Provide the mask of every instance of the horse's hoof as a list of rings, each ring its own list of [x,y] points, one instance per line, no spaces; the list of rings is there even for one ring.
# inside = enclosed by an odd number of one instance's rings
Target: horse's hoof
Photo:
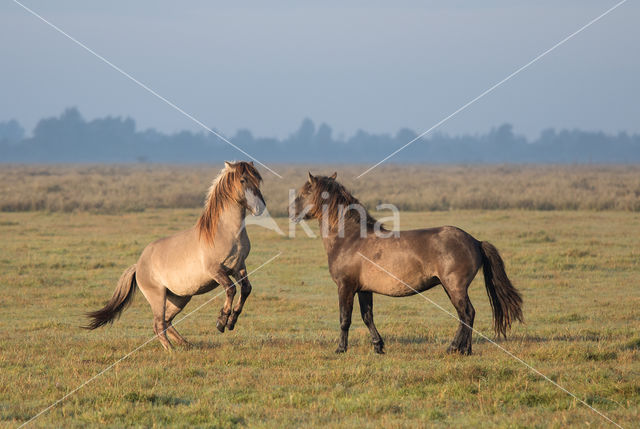
[[[224,333],[225,329],[225,324],[223,324],[219,321],[217,321],[216,326],[217,329],[222,333]]]
[[[373,344],[375,353],[380,354],[385,354],[384,349],[384,344],[381,340],[380,342],[374,343]]]
[[[465,356],[471,355],[471,348],[469,348],[449,346],[448,350],[447,348],[447,353],[450,354],[457,354]]]
[[[346,353],[347,349],[346,348],[338,347],[335,351],[336,354],[339,354]]]
[[[237,316],[233,317],[235,316],[232,314],[227,321],[226,326],[227,329],[231,331],[235,328],[235,324],[237,323]]]

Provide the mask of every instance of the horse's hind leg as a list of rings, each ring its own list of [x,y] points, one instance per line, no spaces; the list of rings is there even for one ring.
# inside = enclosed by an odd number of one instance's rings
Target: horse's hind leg
[[[373,318],[373,298],[371,292],[358,292],[358,296],[361,314],[363,320],[370,332],[375,352],[380,354],[384,354],[384,342],[375,326]]]
[[[189,348],[192,345],[183,337],[180,334],[172,324],[172,322],[176,315],[184,308],[191,298],[190,296],[185,297],[176,295],[168,291],[165,312],[165,319],[167,328],[166,332],[172,340],[173,340],[178,344]]]
[[[456,334],[451,344],[447,350],[450,353],[460,353],[464,355],[470,355],[472,352],[472,336],[475,311],[468,296],[467,291],[470,281],[460,281],[454,277],[451,277],[442,282],[444,288],[456,310],[460,323]]]
[[[452,343],[448,348],[448,352],[458,352],[465,355],[470,355],[472,352],[472,336],[475,311],[468,296],[459,300],[456,306],[458,316],[461,321],[457,332]]]
[[[138,282],[138,286],[150,305],[153,313],[154,320],[153,329],[162,345],[167,350],[171,350],[173,347],[168,339],[166,334],[167,328],[167,324],[165,318],[166,288],[162,287],[154,287],[154,286]]]

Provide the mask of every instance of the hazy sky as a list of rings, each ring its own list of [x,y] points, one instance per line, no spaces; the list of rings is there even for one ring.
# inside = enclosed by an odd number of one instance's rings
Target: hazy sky
[[[615,4],[617,1],[474,1],[358,2],[322,1],[310,6],[308,2],[222,2],[114,1],[104,2],[27,0],[23,3],[207,124],[230,136],[244,126],[260,136],[285,136],[297,128],[304,117],[332,125],[335,134],[352,134],[356,129],[394,133],[403,126],[421,132]],[[640,132],[640,3],[631,0],[444,125],[440,130],[451,134],[483,132],[506,121],[514,124],[516,132],[535,137],[546,126],[592,130]],[[0,121],[17,118],[29,131],[41,117],[57,115],[66,107],[77,106],[87,119],[109,115],[130,115],[141,128],[154,127],[165,132],[199,127],[10,1],[0,2]]]

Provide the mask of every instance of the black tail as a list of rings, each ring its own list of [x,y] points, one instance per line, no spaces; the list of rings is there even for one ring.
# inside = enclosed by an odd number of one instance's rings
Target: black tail
[[[113,296],[103,308],[99,310],[87,313],[87,315],[91,320],[89,324],[83,328],[92,330],[102,326],[113,322],[130,303],[137,286],[135,275],[136,266],[135,264],[126,269],[120,278]]]
[[[497,335],[506,337],[506,331],[510,328],[513,321],[517,320],[523,323],[522,304],[522,297],[512,284],[506,274],[503,261],[498,251],[495,246],[488,242],[481,242],[481,247],[483,255],[483,270],[486,288],[490,301],[494,317],[494,329]]]

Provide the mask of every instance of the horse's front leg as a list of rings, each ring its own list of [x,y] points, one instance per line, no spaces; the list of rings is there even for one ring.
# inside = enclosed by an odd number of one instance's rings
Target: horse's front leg
[[[243,266],[238,272],[238,274],[234,276],[237,282],[241,285],[240,296],[239,301],[238,301],[229,318],[226,326],[229,330],[233,330],[237,321],[238,317],[241,313],[243,309],[246,300],[252,291],[252,287],[250,282],[248,278],[246,267]]]
[[[343,282],[338,282],[338,289],[340,313],[340,324],[341,332],[339,345],[335,352],[338,353],[346,353],[348,346],[348,335],[351,322],[353,308],[353,304],[355,292],[353,287]]]
[[[213,276],[213,279],[225,289],[226,293],[226,299],[223,307],[217,320],[216,327],[221,333],[223,333],[227,324],[231,312],[233,300],[236,292],[236,285],[229,276],[223,269],[219,269]]]

